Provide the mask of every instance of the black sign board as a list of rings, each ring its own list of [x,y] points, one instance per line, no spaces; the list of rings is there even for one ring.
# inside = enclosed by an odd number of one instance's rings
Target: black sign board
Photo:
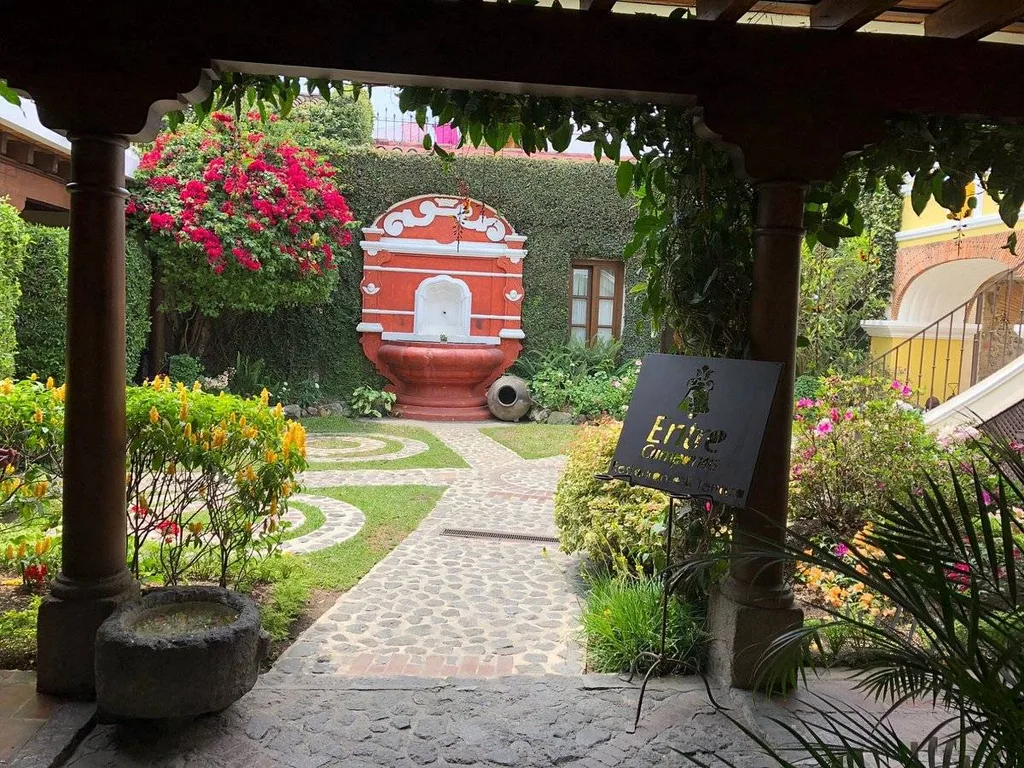
[[[650,354],[644,360],[613,459],[610,475],[631,478],[636,484],[661,490],[673,495],[707,497],[735,506],[744,506],[782,368],[782,363]]]

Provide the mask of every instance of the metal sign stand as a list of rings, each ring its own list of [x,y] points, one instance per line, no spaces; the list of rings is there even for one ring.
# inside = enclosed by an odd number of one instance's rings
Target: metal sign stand
[[[654,661],[644,675],[640,690],[633,727],[628,733],[635,733],[638,726],[647,687],[651,678],[659,668],[670,666],[683,665],[685,661],[669,656],[666,652],[668,619],[670,598],[675,586],[674,571],[683,566],[683,562],[671,563],[674,525],[677,502],[685,500],[690,502],[711,501],[710,498],[669,494],[668,518],[666,527],[665,548],[666,565],[661,575],[663,582],[660,642],[658,652],[648,651],[641,652],[632,662],[628,682],[632,683],[636,675],[639,662],[645,658]],[[630,486],[636,485],[633,476],[622,474],[597,474],[594,478],[604,481],[620,480],[628,482]]]

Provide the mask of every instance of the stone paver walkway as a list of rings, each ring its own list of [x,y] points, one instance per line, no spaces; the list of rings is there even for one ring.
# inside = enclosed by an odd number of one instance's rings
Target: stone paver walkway
[[[310,488],[338,485],[384,485],[412,483],[449,486],[439,503],[416,530],[289,647],[266,677],[270,683],[284,684],[307,675],[412,675],[426,677],[494,677],[514,674],[579,673],[582,669],[581,655],[575,640],[579,603],[574,560],[559,553],[554,543],[467,538],[444,535],[445,529],[509,532],[554,539],[553,494],[564,458],[527,461],[481,433],[477,424],[424,424],[470,464],[471,469],[311,471],[302,480]]]
[[[656,680],[649,689],[638,731],[631,733],[637,690],[612,676],[592,675],[583,677],[553,676],[443,682],[411,678],[301,678],[297,687],[268,687],[266,680],[229,710],[174,729],[98,726],[65,765],[71,768],[322,768],[497,766],[599,768],[646,768],[650,766],[690,766],[689,754],[706,765],[763,768],[771,764],[728,719],[710,705],[703,683],[697,678]],[[823,702],[802,693],[769,703],[741,692],[717,690],[714,697],[731,715],[777,744],[793,742],[768,717],[789,718]],[[894,717],[898,732],[906,739],[921,739],[939,720],[930,706],[906,706]],[[844,681],[829,679],[813,684],[815,692],[863,704]]]

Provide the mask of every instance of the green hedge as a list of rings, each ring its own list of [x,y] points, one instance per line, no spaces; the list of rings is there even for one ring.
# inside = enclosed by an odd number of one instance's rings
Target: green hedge
[[[18,278],[23,265],[27,238],[24,231],[24,226],[16,209],[7,202],[7,198],[0,198],[0,377],[12,375],[15,367],[14,361],[17,348],[14,320],[18,306],[20,293]]]
[[[348,205],[365,227],[396,202],[425,193],[459,194],[459,183],[465,181],[471,196],[495,207],[527,241],[529,254],[524,263],[525,300],[522,310],[526,349],[546,347],[567,342],[571,263],[575,260],[620,259],[626,242],[630,239],[634,210],[615,190],[613,165],[601,163],[485,156],[458,157],[446,165],[431,154],[352,150],[331,159],[340,169]],[[331,303],[322,307],[286,309],[262,316],[250,314],[219,317],[205,361],[207,370],[215,373],[233,365],[236,353],[266,360],[268,378],[291,381],[317,376],[326,395],[347,395],[360,384],[380,385],[381,381],[362,352],[355,329],[360,317],[361,300],[362,252],[354,243],[346,262],[340,266],[340,283]],[[635,271],[627,266],[624,353],[635,356],[657,347],[650,337],[650,326],[638,330],[640,296],[629,295],[629,287],[639,281]]]
[[[17,374],[24,377],[34,372],[44,377],[52,376],[58,381],[64,381],[66,349],[66,316],[68,260],[68,231],[62,228],[24,225],[29,241],[24,268],[20,278],[22,295],[17,314],[16,329],[19,350],[16,361]],[[148,314],[151,279],[149,261],[134,241],[129,240],[126,254],[127,312],[126,335],[127,379],[134,379],[142,350],[146,347],[150,323]]]

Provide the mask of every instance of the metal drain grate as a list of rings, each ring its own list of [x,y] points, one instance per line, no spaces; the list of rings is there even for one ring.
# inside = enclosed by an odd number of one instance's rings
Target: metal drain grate
[[[553,544],[558,544],[559,540],[555,537],[533,534],[453,528],[444,528],[441,532],[441,536],[501,540]]]

